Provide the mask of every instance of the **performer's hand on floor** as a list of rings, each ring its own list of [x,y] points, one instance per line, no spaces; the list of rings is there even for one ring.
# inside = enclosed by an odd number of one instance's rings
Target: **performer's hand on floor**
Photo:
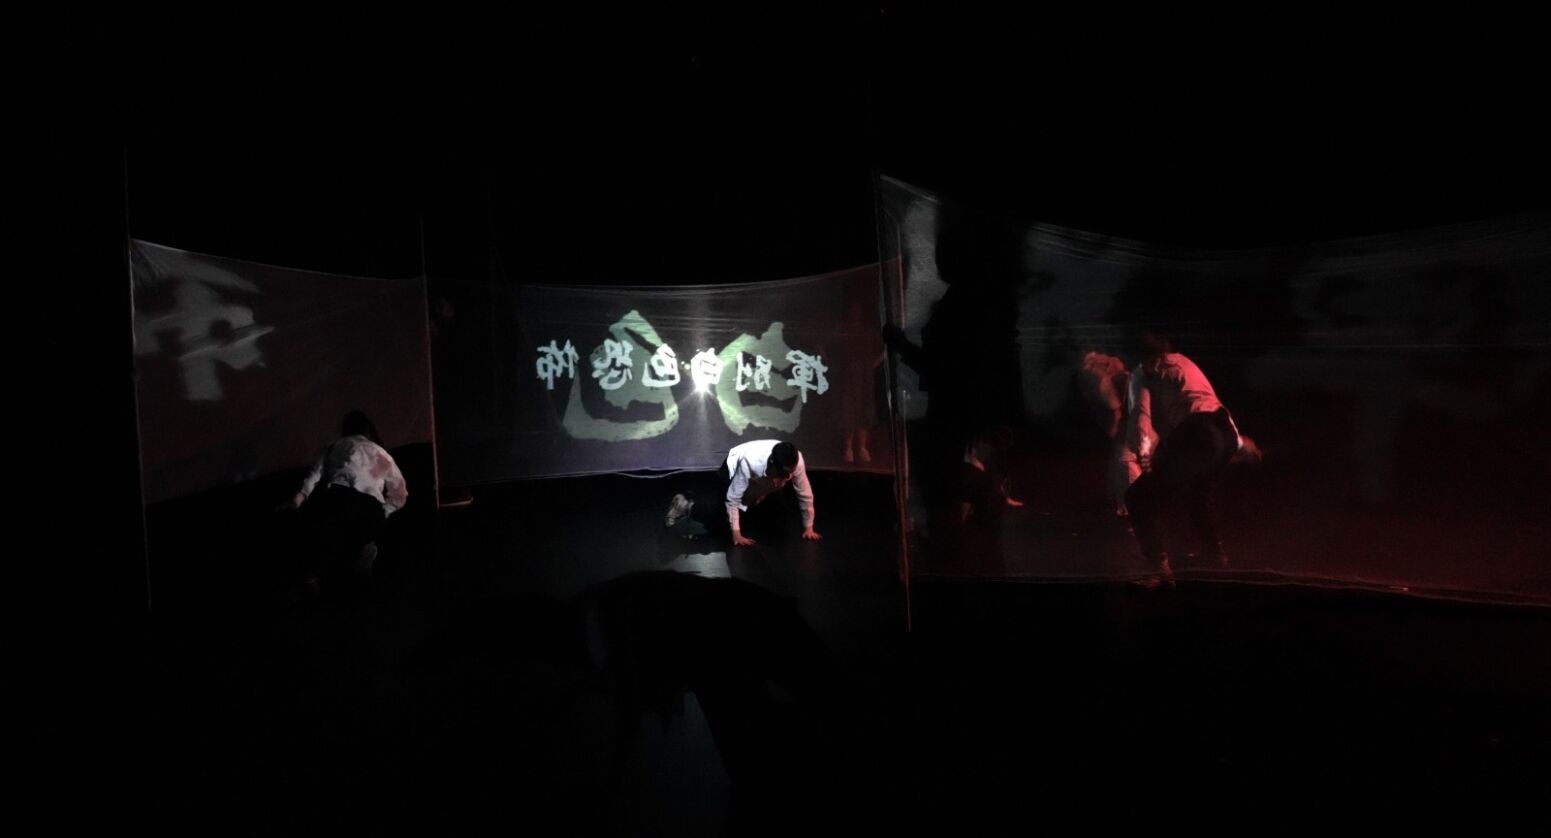
[[[812,527],[807,527],[802,534],[802,539],[810,541],[817,541],[822,539],[822,536],[815,531]]]
[[[756,543],[754,540],[746,537],[741,534],[735,532],[732,536],[733,543],[737,546],[752,546]]]

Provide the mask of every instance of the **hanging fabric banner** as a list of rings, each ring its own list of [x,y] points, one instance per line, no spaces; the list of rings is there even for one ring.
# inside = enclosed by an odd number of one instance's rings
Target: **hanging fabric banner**
[[[517,478],[643,470],[710,469],[739,441],[777,437],[797,443],[810,467],[885,472],[892,470],[886,428],[876,265],[816,277],[743,285],[629,288],[510,286],[449,282],[436,283],[436,371],[443,481],[454,486]]]
[[[137,398],[140,416],[146,501],[163,500],[308,464],[338,432],[343,415],[354,408],[367,412],[390,447],[431,441],[431,412],[424,284],[422,280],[385,280],[314,273],[197,254],[140,241],[131,242]]]

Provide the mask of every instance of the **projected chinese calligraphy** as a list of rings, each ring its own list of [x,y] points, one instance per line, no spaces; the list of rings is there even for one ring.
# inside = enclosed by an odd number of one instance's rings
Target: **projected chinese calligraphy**
[[[539,347],[540,356],[536,364],[538,378],[546,382],[546,389],[552,390],[557,376],[575,378],[575,366],[578,359],[578,354],[571,342],[567,340],[563,349],[557,346],[556,341],[551,341],[547,347]]]
[[[679,410],[667,381],[677,379],[677,369],[668,375],[674,353],[637,311],[631,311],[608,328],[610,335],[589,353],[591,379],[579,379],[571,368],[567,377],[572,380],[562,422],[567,433],[574,438],[615,441],[648,439],[665,433],[678,423]],[[535,362],[540,378],[545,377],[548,347],[539,347],[540,356]],[[591,380],[601,392],[601,399],[584,398],[583,382]],[[651,355],[633,353],[637,347],[651,350]],[[644,369],[636,376],[636,357]],[[569,349],[574,344],[567,338],[564,345]]]
[[[638,312],[631,310],[608,328],[608,335],[587,354],[591,375],[577,375],[579,355],[571,336],[557,336],[535,349],[534,372],[550,391],[560,382],[570,384],[562,425],[572,438],[608,441],[641,440],[665,434],[679,422],[679,406],[674,390],[683,386],[682,399],[702,394],[713,397],[725,424],[739,436],[751,427],[790,432],[799,427],[803,405],[829,391],[828,364],[820,354],[802,351],[786,344],[783,324],[775,321],[760,336],[742,334],[722,348],[697,348],[686,362]]]
[[[742,435],[751,425],[786,432],[794,431],[800,423],[803,403],[787,378],[775,368],[773,358],[787,358],[794,350],[785,341],[783,323],[775,322],[759,337],[747,334],[741,335],[727,346],[720,355],[731,371],[732,385],[718,390],[718,402],[724,422],[734,434]]]
[[[251,308],[230,299],[229,294],[259,295],[258,286],[230,271],[198,260],[177,251],[157,251],[144,257],[151,268],[137,276],[147,290],[171,284],[171,304],[148,312],[137,306],[135,314],[136,356],[154,356],[167,351],[175,352],[182,375],[185,399],[196,402],[220,401],[225,397],[219,367],[240,371],[264,365],[264,354],[257,342],[274,329],[257,321]],[[171,346],[163,346],[162,335],[171,335]],[[153,296],[146,292],[141,299]]]

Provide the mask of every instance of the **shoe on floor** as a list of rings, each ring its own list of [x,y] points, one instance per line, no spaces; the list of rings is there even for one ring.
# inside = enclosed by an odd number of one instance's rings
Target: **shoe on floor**
[[[680,521],[688,516],[694,504],[682,494],[675,494],[671,500],[665,516],[665,526],[670,529],[676,526]]]

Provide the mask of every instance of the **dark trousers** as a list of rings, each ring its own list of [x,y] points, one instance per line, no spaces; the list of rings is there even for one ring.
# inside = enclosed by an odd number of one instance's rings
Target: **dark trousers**
[[[732,481],[731,473],[724,465],[714,475],[703,492],[699,491],[693,493],[691,499],[695,501],[690,517],[701,524],[708,532],[720,535],[730,535],[730,525],[726,510],[726,495]],[[749,509],[740,513],[740,529],[747,530],[751,515],[758,521],[791,512],[793,493],[784,487],[747,504]],[[761,510],[757,516],[755,510]]]
[[[1237,435],[1226,408],[1214,412],[1192,414],[1160,442],[1152,460],[1152,467],[1135,482],[1126,493],[1126,503],[1131,515],[1131,522],[1145,557],[1156,559],[1165,552],[1161,532],[1161,516],[1176,502],[1184,507],[1203,549],[1209,551],[1219,549],[1216,503],[1217,486],[1237,447]]]
[[[726,535],[731,531],[725,510],[725,496],[731,481],[730,473],[724,464],[706,479],[695,481],[693,490],[684,493],[695,503],[689,517],[705,531],[717,535]]]
[[[381,503],[372,497],[343,486],[330,484],[311,493],[302,509],[306,532],[305,562],[308,575],[320,577],[349,576],[366,545],[375,541],[385,521],[385,513]]]

